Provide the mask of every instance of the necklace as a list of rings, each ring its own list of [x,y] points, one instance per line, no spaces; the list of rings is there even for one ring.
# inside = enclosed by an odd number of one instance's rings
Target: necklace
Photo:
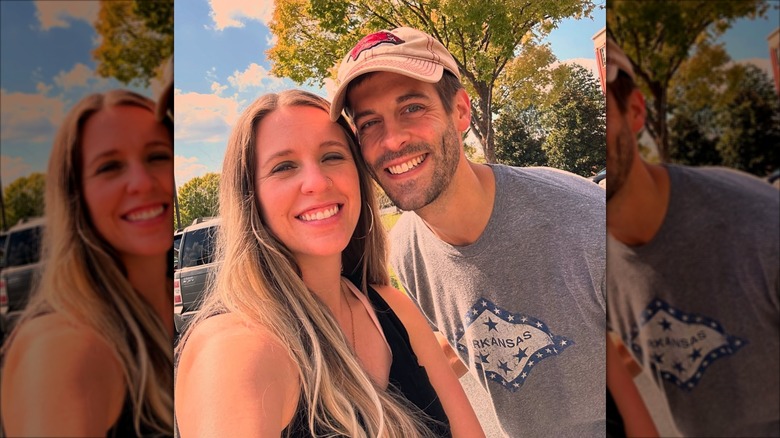
[[[355,355],[357,355],[355,336],[354,317],[345,289],[345,286],[342,281],[341,290],[344,297],[350,316],[351,337],[352,343],[352,348]]]

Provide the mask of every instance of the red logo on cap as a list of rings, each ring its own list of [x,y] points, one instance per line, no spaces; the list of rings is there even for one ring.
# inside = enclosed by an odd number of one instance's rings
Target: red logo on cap
[[[369,35],[360,40],[350,52],[350,58],[356,61],[359,56],[363,51],[371,49],[380,44],[387,43],[397,45],[406,42],[390,32],[381,31]]]

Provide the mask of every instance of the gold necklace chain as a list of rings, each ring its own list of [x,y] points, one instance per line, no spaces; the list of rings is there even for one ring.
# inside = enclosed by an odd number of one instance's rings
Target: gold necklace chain
[[[357,356],[356,342],[354,322],[354,316],[345,290],[345,286],[342,281],[341,290],[343,295],[350,315],[350,321],[352,341],[352,348],[355,355]]]

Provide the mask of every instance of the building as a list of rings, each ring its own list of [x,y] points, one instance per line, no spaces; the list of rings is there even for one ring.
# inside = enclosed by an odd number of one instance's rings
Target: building
[[[770,57],[775,88],[778,94],[780,94],[780,27],[778,27],[767,37],[770,54]]]
[[[606,94],[606,27],[604,27],[595,34],[592,38],[594,43],[594,47],[602,91]]]

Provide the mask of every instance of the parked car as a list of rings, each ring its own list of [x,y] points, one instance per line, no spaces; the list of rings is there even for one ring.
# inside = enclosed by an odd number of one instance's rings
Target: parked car
[[[174,272],[178,270],[179,260],[179,251],[181,239],[183,234],[183,230],[179,229],[174,232],[173,248],[174,254],[173,266]]]
[[[0,272],[0,330],[3,337],[12,330],[19,316],[24,309],[40,273],[40,247],[44,222],[44,218],[34,218],[23,220],[9,229],[6,237],[3,252],[3,266]]]
[[[199,308],[205,291],[211,278],[216,265],[213,259],[216,233],[220,222],[219,218],[210,218],[210,219],[187,227],[183,230],[179,247],[178,268],[174,273],[174,321],[177,334],[183,332],[188,321]]]
[[[590,179],[594,182],[601,185],[601,182],[606,179],[607,174],[606,171],[606,167],[601,169],[598,173],[591,177]]]
[[[1,271],[4,266],[4,258],[5,244],[7,237],[7,233],[5,232],[1,232],[0,230],[0,269]]]

